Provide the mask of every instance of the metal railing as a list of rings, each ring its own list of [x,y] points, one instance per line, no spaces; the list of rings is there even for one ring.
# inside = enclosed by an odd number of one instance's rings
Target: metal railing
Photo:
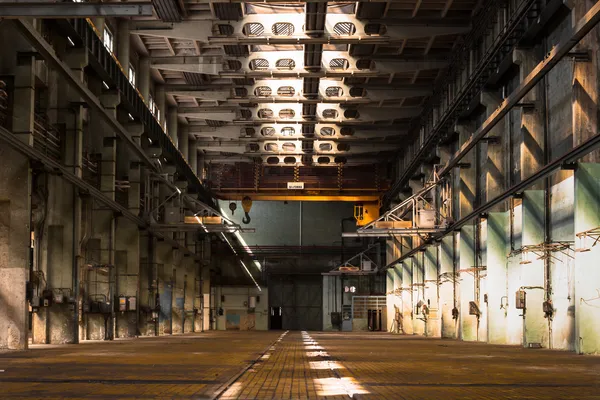
[[[162,154],[173,162],[182,176],[189,182],[191,186],[197,189],[203,201],[210,205],[214,203],[212,197],[204,187],[183,156],[151,112],[141,95],[129,80],[126,72],[110,51],[106,48],[98,33],[88,19],[73,19],[68,21],[77,37],[70,37],[73,41],[87,48],[91,56],[90,62],[100,75],[108,87],[119,90],[122,97],[122,103],[133,117],[137,117],[145,126],[146,133],[152,141],[160,146],[163,152]]]

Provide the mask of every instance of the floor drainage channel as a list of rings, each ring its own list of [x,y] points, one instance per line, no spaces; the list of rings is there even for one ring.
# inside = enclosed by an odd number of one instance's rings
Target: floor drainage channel
[[[220,398],[247,372],[254,367],[254,365],[260,361],[268,358],[268,353],[274,351],[277,344],[282,341],[289,331],[285,331],[262,352],[258,357],[253,360],[245,367],[239,372],[224,384],[215,391],[211,397],[208,398],[211,400],[216,400]]]

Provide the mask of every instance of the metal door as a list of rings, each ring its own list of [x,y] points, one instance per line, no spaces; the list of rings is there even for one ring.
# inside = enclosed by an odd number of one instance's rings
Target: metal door
[[[322,330],[322,275],[273,275],[269,277],[269,305],[274,306],[281,307],[282,311],[282,328],[286,330]]]

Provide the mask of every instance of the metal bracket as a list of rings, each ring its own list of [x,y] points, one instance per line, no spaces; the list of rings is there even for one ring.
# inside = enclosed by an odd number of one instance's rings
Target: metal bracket
[[[572,51],[567,54],[567,57],[571,57],[574,61],[579,62],[587,62],[591,61],[592,57],[591,56],[591,52],[588,50],[584,51]]]

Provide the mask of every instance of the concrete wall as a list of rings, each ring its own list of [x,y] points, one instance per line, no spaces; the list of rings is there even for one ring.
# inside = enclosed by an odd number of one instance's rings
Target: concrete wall
[[[201,301],[210,291],[210,251],[202,261],[196,249],[197,236],[166,232],[160,239],[125,216],[86,191],[80,191],[64,176],[29,160],[2,140],[0,144],[0,348],[26,349],[28,342],[61,344],[93,339],[109,339],[147,335],[182,333],[208,328],[209,299]],[[174,191],[156,183],[155,189],[145,185],[149,169],[123,140],[117,140],[117,132],[96,107],[86,107],[75,86],[65,83],[64,72],[33,56],[32,48],[11,24],[0,24],[0,76],[7,81],[13,114],[3,125],[25,144],[40,149],[72,175],[72,179],[84,181],[135,216],[146,217],[141,198],[149,208],[163,203],[177,208],[179,200],[166,198]],[[49,23],[44,26],[44,37],[62,62],[112,118],[118,122],[141,153],[147,147],[146,126],[139,120],[132,122],[123,103],[127,100],[114,89],[107,89],[96,73],[89,73],[90,54],[86,49],[70,47],[67,38]],[[101,17],[93,20],[100,33],[106,24],[112,27],[115,54],[126,69],[130,61],[139,69],[141,64],[131,45],[128,21],[106,21]],[[136,308],[122,312],[115,309],[119,297],[135,298]],[[57,135],[61,142],[55,149],[47,146],[39,132],[45,130]],[[150,74],[139,74],[136,84],[144,94],[153,83]],[[87,306],[99,298],[108,303],[108,312],[100,313]],[[163,165],[164,177],[174,183],[175,166]],[[49,305],[37,307],[37,298],[53,298]],[[159,304],[160,316],[155,322],[151,317]],[[165,116],[166,106],[162,95],[161,114]],[[41,29],[41,21],[33,21],[33,28]],[[30,283],[31,291],[26,298],[26,282]],[[28,313],[31,305],[31,324],[29,330]]]
[[[252,219],[249,226],[255,229],[255,233],[245,233],[241,235],[248,245],[286,245],[290,246],[309,245],[340,245],[341,219],[353,216],[353,202],[297,202],[291,201],[286,204],[281,201],[258,201],[253,203],[250,215]],[[239,201],[237,204],[237,209],[232,217],[227,202],[221,201],[220,206],[226,213],[226,215],[241,225],[244,213]]]
[[[535,181],[527,188],[463,224],[460,229],[437,240],[387,272],[387,295],[388,309],[398,305],[396,270],[402,269],[400,302],[404,311],[404,333],[455,338],[465,340],[575,351],[586,354],[600,354],[600,278],[597,257],[600,247],[594,245],[600,226],[600,157],[597,149],[576,161],[576,165],[557,171],[546,179]],[[530,107],[515,107],[492,131],[495,140],[480,143],[462,159],[463,164],[452,172],[454,220],[458,220],[512,186],[527,179],[544,166],[598,133],[598,102],[600,83],[600,28],[596,27],[575,49],[590,53],[589,60],[564,58],[523,100]],[[532,48],[514,50],[512,58],[515,67],[499,79],[501,90],[486,92],[471,115],[464,115],[450,148],[458,149],[497,107],[493,100],[510,94],[529,74],[553,47],[569,38],[573,27],[596,2],[590,1],[575,2],[570,14],[552,26],[552,30]],[[420,299],[437,306],[441,315],[440,328],[424,326],[412,312]],[[526,293],[526,309],[516,309],[516,294],[520,289]],[[469,311],[472,302],[479,307],[479,316]],[[407,238],[408,249],[420,244]],[[399,258],[395,254],[387,263]],[[418,188],[413,178],[410,184]],[[387,328],[395,332],[391,323]]]
[[[215,286],[216,306],[216,310],[223,309],[223,314],[216,317],[216,330],[269,330],[269,322],[268,291],[266,288],[259,292],[256,288],[240,287]],[[255,310],[250,310],[248,303],[251,296],[259,297]]]

